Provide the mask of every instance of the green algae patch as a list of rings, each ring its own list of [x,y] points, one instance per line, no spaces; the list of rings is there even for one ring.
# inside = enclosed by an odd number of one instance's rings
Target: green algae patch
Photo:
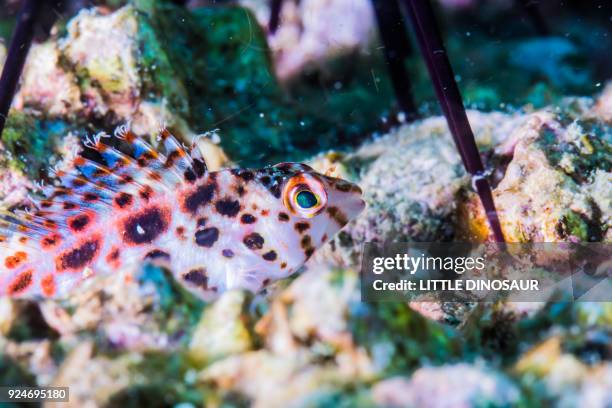
[[[256,166],[289,159],[298,160],[325,149],[342,144],[353,145],[378,127],[380,118],[391,102],[388,83],[383,73],[385,68],[378,63],[375,70],[365,70],[354,75],[334,90],[334,85],[316,86],[308,85],[283,89],[276,80],[265,35],[252,13],[248,9],[231,6],[203,7],[191,11],[163,2],[135,1],[135,7],[150,21],[151,25],[142,25],[139,36],[144,39],[141,55],[143,59],[145,90],[151,85],[160,89],[186,89],[186,97],[179,101],[179,106],[187,105],[190,111],[184,117],[198,134],[219,128],[222,146],[232,159],[244,165]],[[169,92],[169,106],[176,106],[176,100],[171,98],[182,92]],[[183,114],[185,109],[176,110]]]
[[[69,130],[68,125],[61,121],[43,120],[28,114],[16,111],[10,111],[4,130],[0,139],[5,150],[2,154],[10,167],[23,171],[31,176],[38,177],[40,171],[48,165],[49,153],[53,151],[57,143]]]
[[[464,350],[464,346],[460,337],[454,329],[429,320],[409,307],[407,303],[385,302],[377,303],[360,303],[351,309],[349,319],[351,330],[357,344],[364,346],[368,349],[374,361],[375,366],[382,368],[385,374],[401,373],[414,368],[425,362],[436,364],[446,363],[460,358]]]

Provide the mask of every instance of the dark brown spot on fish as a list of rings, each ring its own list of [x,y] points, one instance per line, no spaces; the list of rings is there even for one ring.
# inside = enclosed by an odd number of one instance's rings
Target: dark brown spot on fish
[[[176,233],[179,238],[184,239],[185,239],[184,232],[185,234],[185,228],[182,226],[178,226],[176,229]]]
[[[164,251],[157,249],[153,249],[155,250],[150,251],[146,254],[144,259],[147,260],[170,260],[170,255]]]
[[[190,183],[193,183],[197,178],[197,176],[195,172],[191,169],[188,169],[184,171],[183,175],[186,181]]]
[[[222,255],[227,258],[231,258],[234,257],[234,252],[230,249],[225,249],[222,251]]]
[[[215,189],[215,184],[210,183],[197,187],[194,191],[187,195],[184,201],[183,206],[184,210],[193,214],[197,212],[200,206],[206,205],[210,203],[213,197]]]
[[[51,196],[53,198],[61,197],[67,195],[67,191],[64,189],[55,189]]]
[[[68,220],[68,225],[73,231],[78,232],[79,232],[85,229],[90,222],[90,219],[89,215],[85,214],[81,214],[73,217]]]
[[[251,224],[256,222],[257,220],[257,218],[250,214],[246,213],[241,216],[241,222],[244,224]]]
[[[99,178],[104,177],[107,173],[108,172],[101,168],[97,168],[93,173],[93,177],[95,178]]]
[[[283,269],[287,267],[287,263],[286,262],[282,262],[280,265],[281,269]]]
[[[88,192],[83,195],[84,200],[88,202],[94,202],[98,201],[99,197],[98,195],[94,193]]]
[[[48,208],[52,206],[52,202],[47,200],[44,200],[40,202],[40,206],[44,208]]]
[[[180,159],[180,154],[177,150],[175,150],[171,152],[167,155],[166,163],[165,161],[164,166],[166,168],[169,168],[173,166],[175,161],[179,159]]]
[[[311,246],[312,240],[310,235],[305,235],[301,240],[301,247],[305,249],[306,248]]]
[[[249,234],[244,237],[243,242],[247,248],[248,248],[252,250],[263,249],[264,239],[260,234],[254,232],[250,234]]]
[[[19,238],[19,242],[23,244],[27,243],[28,241],[28,237],[22,236]],[[0,235],[0,242],[4,242],[4,237],[1,237]]]
[[[311,257],[315,250],[313,250],[315,249],[311,247],[306,249],[305,249],[304,253],[305,253],[307,259]]]
[[[196,174],[198,178],[202,177],[206,172],[207,168],[205,163],[202,160],[194,158],[192,167]]]
[[[100,243],[99,237],[94,239],[90,240],[83,243],[79,246],[63,253],[63,254],[56,258],[56,267],[57,271],[64,271],[68,270],[79,271],[92,262],[95,258],[99,251]]]
[[[202,228],[205,227],[206,223],[206,218],[202,217],[197,220],[197,226],[198,228]]]
[[[63,209],[66,210],[71,210],[76,208],[77,206],[76,204],[69,202],[64,202],[63,205]]]
[[[338,190],[342,192],[348,192],[352,190],[352,188],[351,184],[346,183],[342,182],[337,182],[335,186],[337,190]]]
[[[310,228],[310,224],[307,222],[297,222],[294,227],[295,227],[296,231],[298,231],[300,234],[305,232],[306,231]]]
[[[348,220],[345,214],[335,206],[332,206],[327,208],[327,213],[341,226],[345,225],[348,221]]]
[[[207,228],[200,230],[195,233],[195,241],[197,245],[208,248],[212,247],[219,237],[219,230],[215,227],[210,227],[212,228]]]
[[[128,207],[132,205],[133,201],[133,196],[128,193],[122,192],[118,194],[118,195],[114,200],[116,205],[121,209],[127,208]]]
[[[270,278],[266,278],[262,281],[262,285],[264,286],[268,286],[269,285],[271,281]]]
[[[151,186],[147,185],[146,185],[139,190],[139,195],[143,200],[148,201],[149,201],[153,193],[153,190]]]
[[[254,179],[254,173],[252,172],[253,171],[236,169],[231,172],[235,175],[246,181],[249,181]]]
[[[270,251],[265,253],[262,257],[264,260],[269,261],[273,261],[277,259],[277,253],[273,250]]]
[[[57,225],[55,221],[46,219],[47,220],[44,220],[43,224],[46,228],[51,229],[56,229],[57,227]]]
[[[133,182],[133,177],[130,175],[122,175],[120,179],[119,184],[128,184],[132,182]]]
[[[138,245],[143,244],[150,243],[167,230],[170,219],[169,211],[156,207],[151,207],[127,218],[123,225],[123,238],[126,243]]]
[[[265,217],[267,217],[269,214],[269,210],[265,209],[261,211],[261,215]]]
[[[45,249],[51,249],[58,245],[61,241],[61,237],[58,233],[54,233],[46,236],[42,238],[41,243],[42,248]]]
[[[241,185],[240,185],[236,187],[236,192],[241,198],[246,193],[246,189]]]
[[[10,284],[7,289],[7,293],[10,295],[15,295],[23,292],[27,290],[32,283],[32,279],[33,271],[28,269],[27,271],[20,273]]]
[[[215,205],[216,210],[222,215],[232,218],[236,216],[240,210],[240,204],[238,200],[233,200],[232,198],[226,197],[216,202]]]
[[[202,268],[198,269],[194,269],[190,271],[183,275],[183,279],[188,283],[195,286],[200,287],[207,290],[208,282],[208,278],[206,275],[206,271]]]
[[[284,212],[280,212],[278,215],[278,220],[282,222],[286,222],[289,221],[290,218],[288,214]]]
[[[150,180],[157,182],[161,181],[162,180],[162,176],[159,173],[155,172],[150,172],[148,175]]]

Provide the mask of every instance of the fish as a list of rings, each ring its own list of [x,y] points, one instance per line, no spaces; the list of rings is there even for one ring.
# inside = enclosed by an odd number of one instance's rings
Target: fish
[[[213,299],[227,290],[243,289],[258,293],[269,284],[292,275],[324,244],[365,208],[361,189],[351,182],[319,173],[306,164],[287,162],[257,169],[233,168],[209,171],[198,146],[184,146],[165,127],[155,136],[161,149],[157,149],[125,126],[121,126],[111,135],[100,133],[86,140],[84,150],[73,155],[65,169],[51,169],[55,183],[43,186],[26,208],[0,211],[0,295],[30,299],[66,298],[85,281],[114,274],[121,280],[123,272],[150,263],[169,269],[176,280],[203,299]]]

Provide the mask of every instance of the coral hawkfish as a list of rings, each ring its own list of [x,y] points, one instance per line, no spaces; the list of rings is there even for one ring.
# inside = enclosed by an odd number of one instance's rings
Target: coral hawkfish
[[[209,172],[197,146],[185,147],[165,129],[159,131],[158,140],[165,151],[164,155],[126,128],[119,128],[115,133],[117,148],[104,141],[112,136],[100,134],[88,140],[84,145],[100,157],[99,162],[76,154],[67,169],[51,171],[59,183],[42,187],[41,198],[32,198],[29,209],[0,212],[0,294],[18,297],[65,297],[80,283],[97,275],[120,274],[145,262],[154,262],[169,268],[177,279],[205,299],[234,287],[258,291],[267,284],[292,274],[323,244],[365,208],[359,187],[346,181],[318,173],[303,163],[283,163],[260,169],[227,169]]]

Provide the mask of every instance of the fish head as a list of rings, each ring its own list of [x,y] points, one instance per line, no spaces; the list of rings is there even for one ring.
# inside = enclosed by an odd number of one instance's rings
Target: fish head
[[[268,282],[283,278],[297,271],[313,254],[316,250],[329,240],[351,220],[358,216],[365,207],[361,189],[357,185],[342,179],[321,174],[305,164],[297,163],[281,163],[274,166],[255,170],[236,169],[231,174],[244,185],[244,193],[241,198],[242,213],[240,217],[241,228],[233,238],[234,253],[242,255],[239,270],[232,275],[237,281],[228,283],[228,287],[246,287],[255,291]]]

